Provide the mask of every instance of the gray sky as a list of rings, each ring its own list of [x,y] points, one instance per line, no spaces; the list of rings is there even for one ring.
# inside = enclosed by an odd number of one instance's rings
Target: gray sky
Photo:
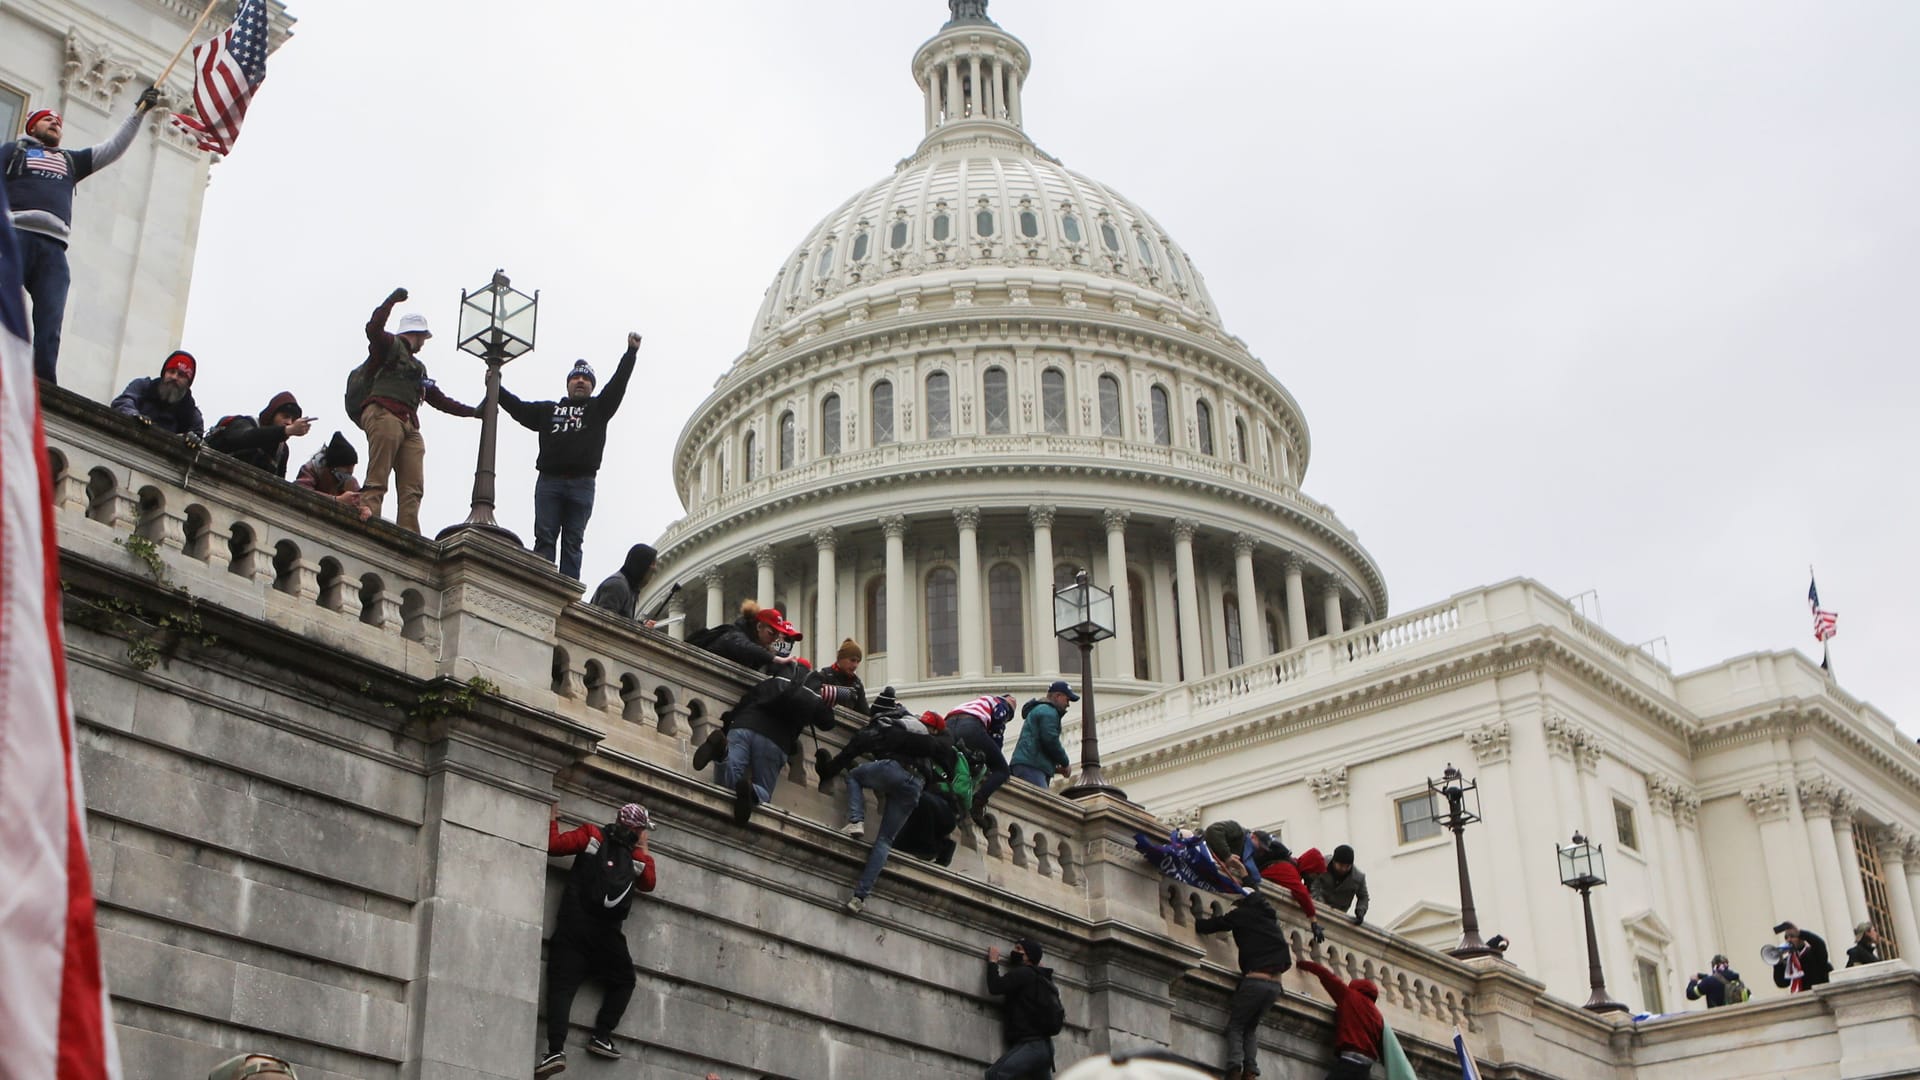
[[[1042,148],[1139,202],[1191,253],[1233,331],[1302,403],[1314,438],[1305,491],[1337,508],[1384,567],[1395,613],[1511,576],[1530,576],[1565,594],[1598,589],[1606,627],[1630,642],[1665,636],[1680,672],[1758,649],[1816,650],[1804,597],[1809,562],[1841,624],[1834,660],[1844,686],[1920,732],[1920,688],[1907,678],[1915,593],[1916,322],[1920,320],[1920,5],[1900,2],[1171,4],[1141,0],[994,0],[989,13],[1034,53],[1024,104],[1028,131]],[[203,359],[198,393],[208,414],[257,410],[275,390],[292,389],[322,422],[300,457],[338,426],[363,445],[339,403],[343,375],[363,354],[366,313],[396,284],[441,331],[425,358],[451,395],[479,400],[482,365],[451,349],[458,295],[500,267],[542,296],[539,350],[507,367],[506,384],[524,397],[554,397],[580,355],[608,376],[630,327],[647,337],[633,389],[612,430],[586,550],[589,581],[680,515],[669,459],[682,423],[740,351],[765,286],[812,224],[914,149],[922,106],[907,64],[948,15],[940,0],[563,4],[550,16],[505,0],[297,3],[297,36],[275,56],[234,158],[217,166],[206,203],[185,345]],[[428,532],[465,516],[479,423],[426,412]],[[530,541],[533,433],[502,426],[501,518]]]

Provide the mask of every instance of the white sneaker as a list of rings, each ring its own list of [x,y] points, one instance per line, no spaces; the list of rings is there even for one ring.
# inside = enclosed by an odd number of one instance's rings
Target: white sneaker
[[[843,907],[844,911],[849,914],[854,915],[860,914],[864,907],[864,898],[856,895],[850,898]]]
[[[864,839],[864,822],[850,822],[842,827],[840,831],[847,836],[858,839]]]

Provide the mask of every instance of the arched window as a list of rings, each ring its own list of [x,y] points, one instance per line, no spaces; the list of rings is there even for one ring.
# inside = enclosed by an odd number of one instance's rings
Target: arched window
[[[1058,368],[1047,368],[1041,373],[1043,429],[1049,434],[1066,434],[1068,430],[1068,412],[1066,386],[1064,373]]]
[[[894,250],[900,250],[907,245],[909,237],[909,226],[905,220],[897,220],[890,226],[889,247]]]
[[[988,573],[990,627],[993,673],[1025,671],[1022,588],[1020,571],[1011,563],[998,563]]]
[[[796,420],[793,411],[785,411],[779,420],[779,451],[778,468],[783,471],[792,467],[796,460]]]
[[[1215,453],[1211,406],[1202,398],[1196,401],[1195,412],[1198,446],[1201,453],[1211,456]]]
[[[1116,376],[1106,374],[1099,377],[1098,390],[1100,413],[1101,435],[1111,437],[1120,437],[1124,434],[1122,421],[1120,383]]]
[[[864,597],[864,630],[868,653],[877,654],[887,652],[886,580],[884,576],[875,576],[866,586]]]
[[[925,604],[928,677],[954,676],[958,671],[958,643],[957,578],[955,571],[947,567],[938,567],[929,572],[925,580]]]
[[[821,427],[819,439],[820,454],[828,456],[839,454],[841,447],[841,407],[840,398],[837,393],[829,393],[821,402]]]
[[[754,478],[756,437],[754,432],[750,430],[745,433],[742,442],[742,474],[743,482],[751,482]]]
[[[869,245],[869,234],[864,230],[857,233],[850,252],[850,261],[857,263],[866,257]]]
[[[1063,639],[1057,639],[1059,671],[1066,674],[1081,674],[1081,653],[1078,646]],[[1058,563],[1054,571],[1054,587],[1056,592],[1061,588],[1075,583],[1078,567],[1070,563]]]
[[[1031,239],[1039,236],[1038,216],[1032,210],[1022,210],[1019,216],[1019,226],[1021,235],[1026,238]]]
[[[834,248],[830,242],[822,250],[816,265],[816,277],[824,279],[828,276],[832,268]]]
[[[1237,417],[1234,422],[1235,434],[1235,454],[1239,463],[1247,464],[1249,460],[1248,441],[1247,429],[1244,421]]]
[[[1170,404],[1168,393],[1163,386],[1156,384],[1150,389],[1150,403],[1153,439],[1156,444],[1164,446],[1171,446],[1171,427]]]
[[[1150,679],[1149,636],[1148,632],[1145,583],[1138,573],[1129,572],[1128,579],[1130,592],[1129,603],[1133,649],[1134,677],[1144,681]]]
[[[933,217],[931,233],[934,241],[939,242],[947,241],[951,235],[951,218],[946,212],[940,212]]]
[[[952,435],[951,410],[951,380],[946,372],[932,372],[926,379],[926,432],[928,438],[942,438]]]
[[[1144,233],[1136,233],[1137,248],[1144,265],[1152,269],[1156,264],[1154,255],[1150,242]]]
[[[1082,242],[1083,236],[1080,224],[1076,216],[1072,212],[1064,213],[1061,219],[1062,234],[1068,242],[1077,244]]]
[[[881,380],[873,385],[870,394],[871,432],[873,445],[884,445],[894,442],[894,401],[893,388],[889,380]]]
[[[983,378],[983,408],[986,434],[1007,434],[1010,430],[1010,415],[1008,375],[1004,368],[996,366],[987,369]]]
[[[1223,599],[1223,616],[1227,654],[1227,666],[1231,668],[1242,666],[1245,662],[1241,615],[1237,597],[1233,594],[1226,594]]]

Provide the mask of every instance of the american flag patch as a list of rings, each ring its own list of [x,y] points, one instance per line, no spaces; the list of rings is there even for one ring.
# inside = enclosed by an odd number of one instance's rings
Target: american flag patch
[[[70,174],[65,153],[56,151],[50,153],[42,148],[31,148],[26,153],[25,168],[49,177],[63,178]]]

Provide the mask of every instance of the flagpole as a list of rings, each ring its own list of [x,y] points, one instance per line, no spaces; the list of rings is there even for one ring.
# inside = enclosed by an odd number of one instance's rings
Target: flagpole
[[[162,86],[180,59],[193,43],[201,27],[221,0],[208,0],[207,4],[188,32],[186,39],[170,60],[154,83],[156,87]]]

